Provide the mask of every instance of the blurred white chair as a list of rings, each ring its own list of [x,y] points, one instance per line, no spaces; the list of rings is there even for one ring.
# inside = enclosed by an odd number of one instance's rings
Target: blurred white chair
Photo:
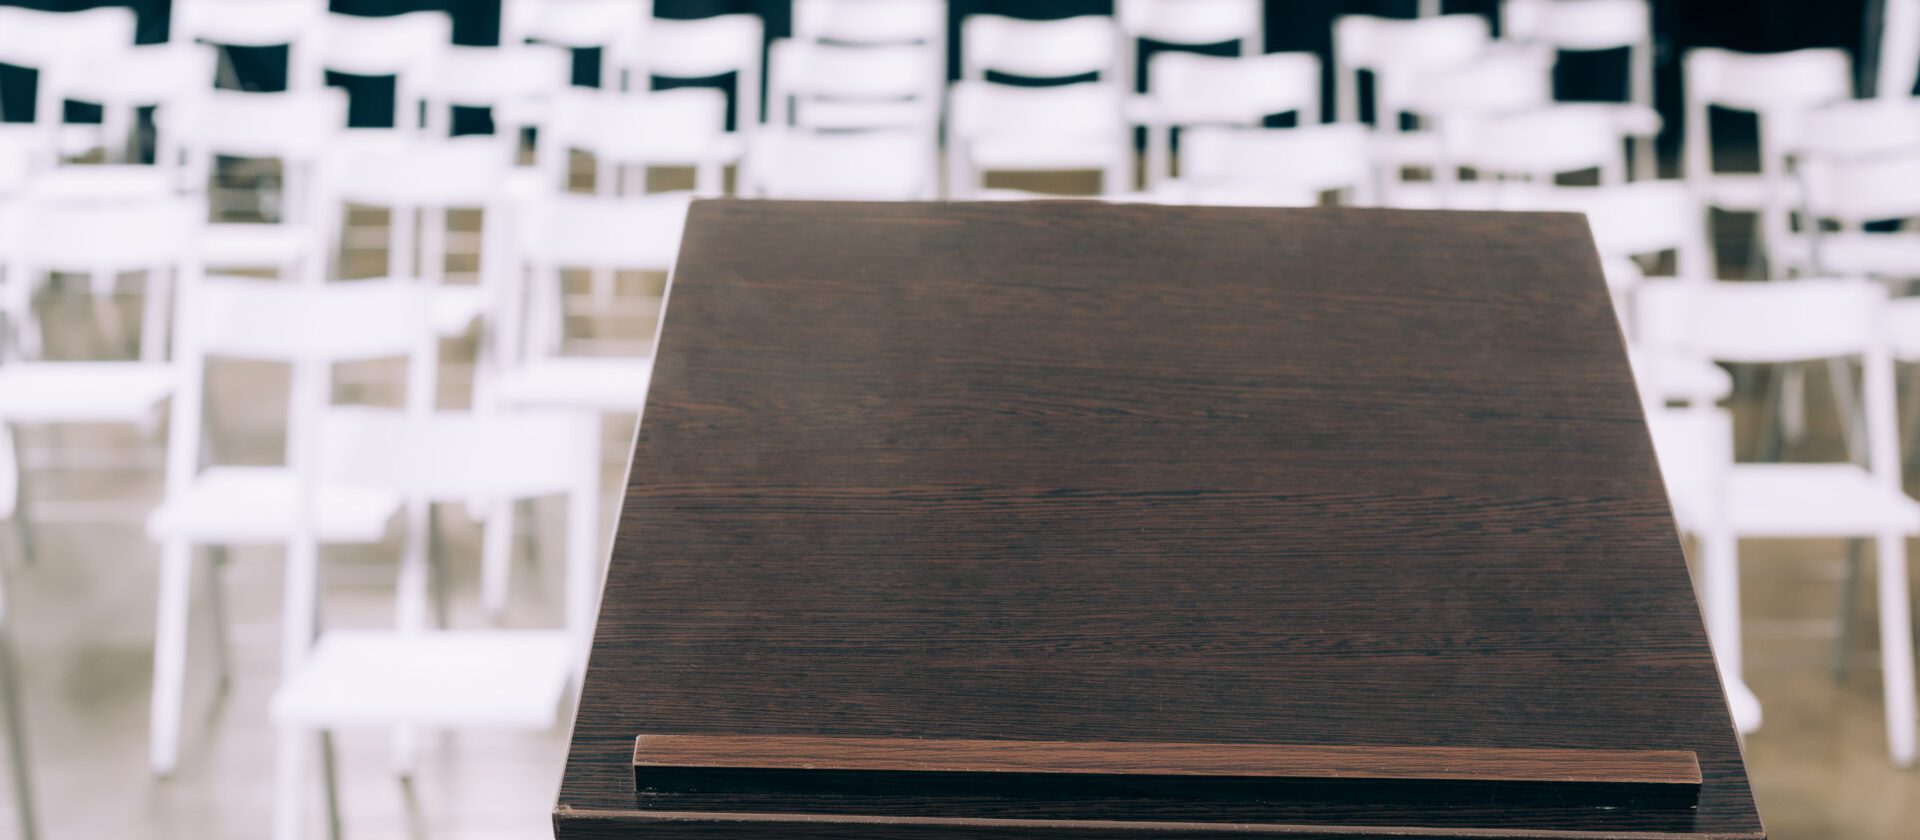
[[[229,88],[238,82],[225,47],[286,47],[288,51],[286,84],[289,91],[308,91],[325,85],[319,54],[312,42],[324,32],[328,0],[175,0],[170,9],[171,43],[202,43],[220,50],[216,77]]]
[[[319,412],[330,400],[332,368],[336,363],[388,359],[406,360],[405,401],[420,410],[432,404],[433,346],[425,289],[410,279],[310,284],[208,277],[182,288],[177,392],[171,404],[165,499],[148,520],[148,534],[162,546],[156,637],[149,765],[158,776],[171,774],[178,762],[195,546],[208,546],[214,572],[224,564],[226,547],[244,544],[288,545],[291,582],[300,580],[292,571],[312,542],[362,544],[379,541],[404,501],[394,490],[330,484],[303,493],[302,479],[315,469],[310,439]],[[214,357],[280,362],[290,367],[285,463],[277,466],[205,466],[202,448],[206,365]],[[207,598],[220,633],[219,684],[228,682],[219,582],[209,573]],[[289,622],[283,642],[282,674],[288,674],[307,645],[306,629]]]
[[[565,300],[561,269],[585,269],[610,273],[616,270],[670,272],[676,258],[690,195],[681,192],[615,198],[574,195],[552,196],[522,208],[515,232],[513,283],[504,285],[494,337],[501,362],[498,373],[476,403],[637,413],[644,405],[652,367],[650,351],[645,357],[566,355]],[[650,348],[657,335],[657,307],[654,324],[640,342]]]
[[[71,81],[125,55],[133,49],[136,21],[132,8],[109,7],[67,12],[39,11],[9,6],[0,8],[0,63],[38,70],[32,121],[48,128],[50,140],[63,141],[70,135],[64,131],[64,93]],[[109,112],[101,130],[112,132],[128,114]]]
[[[524,45],[482,47],[450,45],[422,73],[414,89],[425,108],[425,130],[430,137],[451,137],[454,107],[483,108],[489,110],[504,157],[516,159],[523,129],[539,129],[549,123],[554,101],[569,87],[572,76],[571,55],[559,51]]]
[[[1204,125],[1259,126],[1268,115],[1293,113],[1299,127],[1321,123],[1320,105],[1322,68],[1318,57],[1310,53],[1258,54],[1243,58],[1216,57],[1184,52],[1164,52],[1154,55],[1148,65],[1149,92],[1128,104],[1132,123],[1147,126],[1146,188],[1150,190],[1166,176],[1175,131]]]
[[[761,122],[762,90],[764,75],[765,25],[759,16],[750,14],[733,14],[688,20],[648,18],[640,37],[620,59],[629,91],[651,92],[655,78],[680,79],[702,79],[732,74],[736,80],[732,104],[732,131],[743,135],[752,133]]]
[[[53,82],[54,92],[63,100],[93,104],[102,108],[103,120],[97,144],[108,161],[140,162],[140,144],[135,134],[137,112],[142,107],[156,107],[155,166],[178,167],[177,144],[158,123],[159,115],[180,108],[213,86],[217,53],[210,47],[186,42],[132,46],[111,57],[77,66]],[[62,151],[77,151],[70,147]]]
[[[592,415],[541,413],[416,416],[388,409],[333,409],[320,420],[317,435],[330,481],[403,494],[413,515],[400,561],[395,626],[389,630],[328,629],[299,656],[273,701],[273,718],[281,733],[274,838],[292,840],[304,830],[313,745],[330,754],[331,731],[348,728],[461,729],[547,729],[559,720],[564,697],[583,669],[600,587],[599,428]],[[424,511],[434,502],[486,501],[501,502],[551,495],[566,497],[565,619],[556,629],[429,630],[426,622],[431,525]],[[306,560],[290,565],[288,622],[313,627],[318,563]],[[337,798],[328,795],[330,826],[338,833]],[[328,793],[335,788],[329,754],[322,772]],[[307,544],[299,554],[311,559],[315,547]]]
[[[1820,151],[1804,152],[1796,165],[1802,186],[1803,231],[1776,250],[1787,266],[1814,275],[1864,275],[1896,280],[1920,279],[1920,233],[1905,225],[1890,231],[1866,231],[1866,223],[1904,221],[1920,218],[1920,108],[1905,104],[1895,107],[1880,100],[1864,100],[1872,108],[1884,112],[1877,126],[1853,125],[1862,133],[1834,137],[1837,145],[1822,143]],[[1868,142],[1856,139],[1862,136],[1882,138],[1879,144],[1900,148],[1853,152],[1845,146]]]
[[[936,53],[936,61],[944,75],[948,17],[947,3],[942,0],[794,0],[790,30],[795,41],[864,46],[920,45]]]
[[[1647,418],[1651,437],[1680,532],[1697,536],[1711,530],[1718,514],[1720,489],[1733,465],[1732,417],[1728,411],[1711,405],[1678,409],[1664,407],[1656,398],[1647,403]],[[1763,722],[1762,706],[1739,674],[1722,671],[1721,676],[1735,726],[1743,735],[1757,731]]]
[[[936,142],[946,77],[940,51],[921,44],[843,46],[829,43],[783,39],[771,45],[769,59],[769,124],[774,126],[842,130],[885,128],[909,129],[921,132],[929,146]]]
[[[987,14],[974,14],[963,19],[961,37],[961,80],[968,82],[986,82],[990,73],[1036,80],[1068,80],[1092,74],[1101,82],[1122,86],[1126,77],[1121,70],[1120,34],[1115,20],[1109,16],[1089,15],[1053,20],[1030,20]]]
[[[862,131],[822,131],[770,128],[755,137],[748,164],[742,170],[748,174],[741,195],[785,199],[930,201],[938,197],[936,149],[920,131],[900,129],[882,129]]]
[[[1431,73],[1460,67],[1482,56],[1492,44],[1491,32],[1485,17],[1461,14],[1406,20],[1354,15],[1340,17],[1334,23],[1334,61],[1336,118],[1343,123],[1361,120],[1359,77],[1362,72],[1371,73],[1375,123],[1382,130],[1395,131],[1408,94],[1421,78]]]
[[[562,52],[571,61],[574,50],[597,50],[599,87],[615,91],[622,88],[615,60],[643,31],[652,11],[651,0],[503,0],[499,43],[504,46],[535,44]]]
[[[570,91],[560,99],[552,128],[553,142],[542,146],[552,156],[547,165],[556,184],[563,188],[566,175],[565,157],[571,151],[589,152],[595,163],[594,191],[602,195],[645,193],[647,174],[653,167],[684,167],[693,169],[695,193],[712,197],[724,193],[724,167],[739,162],[745,149],[740,135],[726,132],[727,102],[721,91],[703,88],[683,88],[643,93],[582,90]]]
[[[1611,114],[1574,104],[1542,107],[1444,124],[1442,166],[1472,170],[1477,180],[1451,184],[1450,193],[1442,197],[1447,206],[1523,210],[1537,206],[1562,175],[1594,172],[1599,187],[1619,186],[1627,182],[1625,153]]]
[[[1882,674],[1889,753],[1897,765],[1909,766],[1915,759],[1915,680],[1905,538],[1920,532],[1920,504],[1902,492],[1893,369],[1881,318],[1887,292],[1876,282],[1853,280],[1803,280],[1789,283],[1650,283],[1640,289],[1639,326],[1643,346],[1695,354],[1726,363],[1776,364],[1859,357],[1863,366],[1866,467],[1855,463],[1745,463],[1733,465],[1717,490],[1717,505],[1699,526],[1702,554],[1702,603],[1721,671],[1731,679],[1742,673],[1737,541],[1742,538],[1874,538],[1876,550]]]
[[[1814,49],[1772,54],[1749,54],[1702,47],[1688,52],[1685,59],[1685,177],[1704,206],[1756,213],[1756,255],[1769,255],[1768,274],[1777,277],[1782,269],[1772,249],[1780,248],[1790,236],[1790,211],[1799,202],[1792,189],[1790,151],[1809,122],[1808,112],[1849,98],[1852,90],[1850,63],[1845,51]],[[1753,112],[1758,120],[1758,173],[1718,172],[1714,168],[1710,114],[1713,107]]]
[[[310,55],[318,71],[365,77],[393,77],[395,86],[393,132],[410,135],[423,127],[421,86],[425,77],[451,47],[452,21],[445,12],[421,11],[385,16],[364,16],[330,12],[321,18]],[[316,71],[303,69],[303,76]]]
[[[43,351],[43,333],[31,312],[34,295],[54,272],[87,275],[101,329],[110,340],[126,341],[114,297],[122,274],[141,273],[143,280],[141,321],[133,355],[143,362],[157,363],[167,359],[172,285],[197,263],[196,236],[205,212],[204,203],[172,194],[172,179],[144,166],[91,166],[67,168],[41,177],[18,200],[1,309],[18,327],[20,350],[31,358]]]
[[[326,235],[321,167],[333,149],[333,141],[345,130],[347,103],[344,92],[334,87],[282,92],[209,91],[181,111],[160,114],[162,124],[179,141],[187,189],[219,196],[225,192],[216,182],[218,159],[278,160],[280,176],[278,193],[258,192],[263,215],[275,220],[270,223],[211,223],[202,230],[200,244],[202,264],[211,271],[271,267],[284,278],[301,276],[316,283],[326,275]]]
[[[1148,40],[1165,45],[1193,47],[1235,43],[1240,57],[1256,56],[1264,53],[1265,33],[1264,5],[1262,0],[1119,0],[1115,9],[1118,24],[1129,41],[1128,52],[1130,56],[1138,51],[1140,40]]]
[[[1535,47],[1494,51],[1461,65],[1433,70],[1404,85],[1396,98],[1395,112],[1414,119],[1414,128],[1399,130],[1392,126],[1376,126],[1374,148],[1377,162],[1382,169],[1383,202],[1391,206],[1427,208],[1469,206],[1484,195],[1462,194],[1459,156],[1474,153],[1476,126],[1551,105],[1551,54]],[[1428,169],[1431,179],[1423,182],[1406,177],[1410,169]],[[1578,151],[1590,152],[1596,141],[1582,139]],[[1617,142],[1617,136],[1609,132],[1608,139]],[[1556,119],[1542,121],[1551,126]]]
[[[15,666],[11,617],[8,606],[4,571],[0,571],[0,714],[4,719],[9,755],[9,768],[14,799],[16,834],[22,840],[35,840],[39,834],[26,740],[27,735],[19,688],[19,673]]]
[[[1133,152],[1130,133],[1122,115],[1122,88],[1111,82],[1085,82],[1051,87],[1025,87],[973,81],[957,83],[952,93],[948,132],[948,194],[955,198],[974,197],[982,192],[987,172],[1094,171],[1101,173],[1101,192],[1110,195],[1132,189]]]
[[[1375,173],[1367,148],[1367,130],[1359,124],[1340,123],[1275,129],[1213,126],[1192,129],[1184,135],[1179,151],[1179,179],[1165,183],[1155,194],[1175,203],[1263,206],[1317,206],[1325,194],[1337,193],[1338,203],[1364,205],[1373,202]]]
[[[1629,122],[1634,143],[1633,171],[1637,180],[1657,177],[1657,156],[1652,142],[1661,129],[1661,120],[1654,108],[1654,49],[1650,0],[1506,0],[1501,7],[1503,37],[1517,41],[1545,45],[1561,52],[1585,52],[1625,49],[1628,54],[1626,101],[1615,109],[1623,121]]]
[[[1920,78],[1920,3],[1915,0],[1884,0],[1881,24],[1881,40],[1874,51],[1877,62],[1872,95],[1879,99],[1896,101],[1910,99],[1914,96],[1916,83]]]

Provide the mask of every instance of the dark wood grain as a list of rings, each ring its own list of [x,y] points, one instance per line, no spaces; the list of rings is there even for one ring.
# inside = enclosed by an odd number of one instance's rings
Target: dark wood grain
[[[635,738],[634,766],[667,770],[679,768],[958,773],[1067,774],[1251,778],[1441,780],[1697,785],[1702,781],[1695,754],[1683,751],[1400,746],[1107,742],[844,738],[800,736],[642,735]]]
[[[1078,837],[1202,837],[1225,831],[1298,837],[1763,837],[1595,255],[1581,219],[1566,215],[1140,207],[1064,203],[916,205],[703,202],[694,207],[672,293],[556,814],[559,837],[976,837],[1069,832]],[[1101,798],[1067,799],[1042,786],[979,796],[811,788],[637,792],[631,749],[641,733],[831,737],[1695,752],[1702,775],[1697,801],[1603,801],[1501,783],[1468,802],[1456,790],[1323,782],[1259,797],[1175,796],[1153,786]]]

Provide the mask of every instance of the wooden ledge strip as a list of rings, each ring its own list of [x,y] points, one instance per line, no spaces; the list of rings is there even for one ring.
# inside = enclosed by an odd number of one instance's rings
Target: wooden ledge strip
[[[1518,782],[1699,786],[1703,780],[1695,753],[1686,751],[1525,748],[1333,746],[1120,742],[1055,742],[996,740],[894,739],[793,736],[641,735],[635,740],[635,768],[688,768],[753,771],[852,771],[918,773],[1043,774],[1241,778]]]

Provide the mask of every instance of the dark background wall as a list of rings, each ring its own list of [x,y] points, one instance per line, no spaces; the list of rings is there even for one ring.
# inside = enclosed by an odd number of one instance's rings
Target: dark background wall
[[[1661,108],[1671,126],[1678,126],[1679,55],[1693,46],[1718,46],[1751,51],[1773,51],[1809,47],[1839,47],[1858,51],[1867,0],[1654,0]],[[1325,55],[1330,45],[1331,22],[1337,15],[1357,13],[1411,16],[1418,0],[1267,0],[1269,50],[1311,50]],[[334,10],[359,14],[385,14],[428,9],[448,10],[454,20],[456,42],[471,44],[495,44],[500,0],[332,0]],[[1624,94],[1624,56],[1601,54],[1564,59],[1556,83],[1562,95],[1574,98],[1617,98]],[[756,12],[765,17],[771,37],[788,33],[790,10],[789,0],[656,0],[658,14],[667,17],[697,17],[726,12]],[[951,0],[955,17],[974,12],[992,12],[1029,17],[1055,17],[1111,10],[1111,0]],[[0,0],[0,4],[67,10],[109,5],[130,5],[139,13],[142,42],[165,41],[170,0]],[[30,114],[25,73],[0,69],[0,98],[7,119],[24,119]],[[1445,10],[1493,15],[1499,0],[1446,0]],[[378,85],[349,84],[357,100],[362,93],[378,98]],[[363,113],[383,113],[373,102]],[[275,79],[261,79],[263,86],[272,87]],[[1669,144],[1678,134],[1669,130]]]

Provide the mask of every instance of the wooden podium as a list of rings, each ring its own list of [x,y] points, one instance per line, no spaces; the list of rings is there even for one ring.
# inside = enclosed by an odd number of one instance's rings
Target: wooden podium
[[[700,202],[691,210],[554,823],[559,838],[1078,838],[1217,840],[1236,837],[1763,838],[1605,287],[1583,219],[1569,215],[1118,206],[1080,203],[884,204]]]

